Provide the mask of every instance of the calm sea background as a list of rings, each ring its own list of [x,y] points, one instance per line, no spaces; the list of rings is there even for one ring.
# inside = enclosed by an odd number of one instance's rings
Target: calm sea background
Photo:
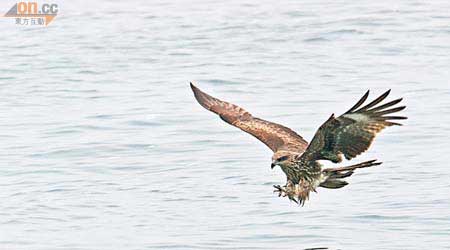
[[[13,18],[1,18],[0,67],[0,249],[84,249],[300,249],[321,247],[331,249],[450,249],[450,24],[450,1],[235,1],[103,1],[58,1],[60,14],[48,27],[17,26]],[[390,99],[403,97],[408,108],[402,113],[409,117],[404,126],[388,128],[379,135],[369,151],[352,162],[374,159],[384,162],[381,166],[359,171],[349,179],[350,185],[340,190],[318,189],[304,208],[272,194],[274,184],[283,184],[286,178],[279,168],[270,170],[271,151],[254,138],[225,123],[195,102],[188,81],[193,81],[203,90],[222,99],[241,105],[256,116],[283,124],[297,131],[309,141],[318,127],[333,113],[342,114],[370,88],[373,98],[388,89],[392,89]],[[0,1],[0,12],[5,12],[16,2]]]

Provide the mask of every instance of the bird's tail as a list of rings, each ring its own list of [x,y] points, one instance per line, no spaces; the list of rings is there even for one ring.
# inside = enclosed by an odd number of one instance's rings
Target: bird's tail
[[[332,168],[328,168],[323,170],[322,173],[326,176],[327,176],[326,180],[320,184],[320,186],[325,188],[336,189],[341,188],[347,185],[349,183],[341,179],[348,177],[352,175],[355,169],[360,168],[364,168],[379,165],[382,163],[380,162],[376,162],[376,160],[370,160],[372,161],[368,161],[353,165],[344,167]]]

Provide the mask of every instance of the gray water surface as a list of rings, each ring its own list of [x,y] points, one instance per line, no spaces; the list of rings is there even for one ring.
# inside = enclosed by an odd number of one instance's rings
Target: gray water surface
[[[341,249],[450,249],[450,181],[449,150],[450,142],[450,3],[445,1],[284,1],[275,3],[271,1],[78,1],[58,1],[60,14],[48,27],[20,27],[10,18],[0,19],[2,37],[0,44],[0,249],[295,249],[316,248]],[[256,116],[283,124],[297,131],[309,141],[318,127],[333,113],[340,114],[348,109],[370,88],[373,97],[392,88],[391,99],[404,96],[407,107],[403,114],[409,117],[404,126],[388,128],[380,134],[369,151],[351,163],[378,158],[384,165],[358,171],[349,179],[350,185],[340,190],[319,189],[302,208],[272,193],[274,184],[283,184],[286,178],[279,168],[270,170],[271,151],[254,138],[225,123],[196,103],[189,87],[189,81],[193,81],[206,92],[242,106]],[[13,5],[14,1],[1,1],[0,8],[4,13]]]

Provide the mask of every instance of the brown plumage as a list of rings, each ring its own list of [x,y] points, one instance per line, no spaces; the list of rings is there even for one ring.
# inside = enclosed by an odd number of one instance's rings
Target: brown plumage
[[[274,152],[281,150],[300,152],[303,152],[306,148],[308,144],[300,135],[288,128],[278,124],[254,117],[248,112],[239,106],[226,102],[222,101],[203,92],[191,83],[191,87],[198,102],[205,108],[219,115],[222,120],[254,136],[265,144]]]
[[[250,113],[236,105],[222,101],[203,92],[191,83],[191,87],[198,102],[205,108],[217,114],[226,122],[254,136],[268,146],[274,153],[272,159],[272,167],[279,165],[287,177],[287,184],[282,187],[278,185],[274,186],[280,196],[286,196],[290,199],[303,205],[308,198],[310,191],[316,191],[316,187],[335,188],[341,188],[349,183],[341,179],[351,176],[355,169],[373,166],[382,164],[373,160],[346,167],[331,168],[323,169],[318,160],[327,160],[337,163],[342,162],[342,154],[348,161],[364,152],[369,148],[377,133],[386,127],[401,124],[394,121],[408,118],[401,116],[392,116],[391,114],[403,110],[405,106],[395,107],[402,99],[398,99],[382,104],[383,100],[389,95],[390,89],[371,102],[363,106],[369,95],[369,91],[351,108],[342,115],[336,118],[334,114],[318,129],[309,145],[301,136],[287,127],[254,117]]]

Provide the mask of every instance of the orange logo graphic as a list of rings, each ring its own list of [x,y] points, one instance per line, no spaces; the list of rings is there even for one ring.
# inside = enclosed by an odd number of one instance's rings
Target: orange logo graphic
[[[47,26],[57,15],[58,11],[58,4],[53,4],[45,3],[40,5],[36,2],[17,2],[3,17],[12,17],[16,19],[16,24],[25,25],[43,25]]]

